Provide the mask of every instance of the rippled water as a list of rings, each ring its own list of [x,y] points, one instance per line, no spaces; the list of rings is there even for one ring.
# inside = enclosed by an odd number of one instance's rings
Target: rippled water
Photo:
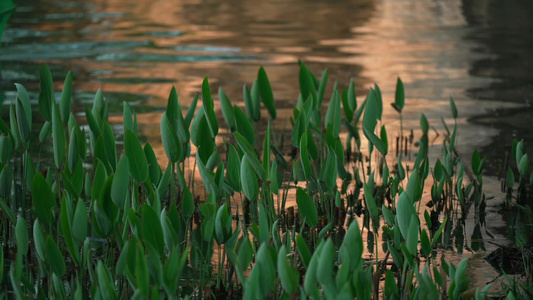
[[[275,122],[279,128],[290,128],[288,120],[298,96],[298,60],[303,60],[316,74],[328,67],[331,83],[337,79],[343,88],[354,77],[358,98],[362,99],[373,82],[379,83],[386,103],[392,103],[397,76],[401,77],[406,87],[405,129],[417,129],[420,113],[425,113],[433,127],[441,129],[440,116],[449,121],[448,98],[453,95],[459,109],[459,147],[467,157],[475,147],[482,148],[482,155],[489,155],[488,171],[495,173],[514,135],[532,141],[533,135],[529,121],[533,116],[533,74],[530,70],[533,63],[533,22],[530,18],[533,2],[526,0],[508,1],[484,0],[366,0],[344,1],[295,0],[291,1],[209,0],[190,0],[30,1],[20,1],[5,31],[0,50],[1,74],[0,89],[8,100],[14,97],[13,82],[23,83],[32,93],[31,98],[37,100],[39,64],[48,63],[59,89],[67,70],[74,74],[74,109],[79,113],[90,103],[96,90],[101,86],[110,105],[110,114],[121,116],[121,101],[128,101],[138,113],[142,135],[164,157],[160,144],[159,121],[172,85],[176,86],[183,106],[188,106],[205,76],[209,76],[212,92],[221,86],[233,102],[242,101],[242,84],[251,84],[260,65],[264,65],[272,85],[280,119]],[[387,105],[384,115],[389,133],[399,126],[396,112]],[[506,225],[502,218],[496,215],[490,231]],[[496,179],[487,179],[485,186],[490,184],[500,189]],[[112,118],[118,124],[121,117]]]

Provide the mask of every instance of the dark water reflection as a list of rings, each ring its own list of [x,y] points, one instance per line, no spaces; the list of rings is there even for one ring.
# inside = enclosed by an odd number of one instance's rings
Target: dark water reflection
[[[533,18],[533,2],[526,0],[507,1],[485,0],[338,0],[334,1],[304,0],[282,1],[216,0],[157,1],[151,0],[29,1],[17,1],[18,8],[5,31],[0,50],[1,74],[0,89],[8,100],[14,97],[13,82],[23,83],[30,91],[32,99],[37,100],[39,64],[49,64],[59,89],[68,69],[74,73],[74,110],[79,113],[90,103],[96,90],[102,87],[110,106],[111,122],[121,123],[121,101],[128,101],[139,114],[140,129],[146,140],[154,146],[158,156],[165,157],[160,143],[159,122],[172,84],[179,90],[182,105],[187,107],[200,87],[203,78],[208,75],[213,93],[221,86],[233,102],[242,101],[242,84],[252,84],[260,65],[264,65],[272,84],[280,118],[275,124],[281,128],[290,128],[289,119],[298,97],[297,62],[301,58],[316,74],[328,67],[331,85],[337,79],[342,88],[354,77],[359,102],[374,82],[379,84],[385,100],[384,122],[391,136],[399,125],[397,113],[387,104],[393,102],[396,79],[399,75],[406,86],[405,128],[418,130],[420,113],[425,113],[432,126],[441,129],[440,116],[450,121],[448,98],[453,95],[459,108],[460,150],[468,157],[474,148],[482,147],[481,155],[489,155],[487,168],[493,175],[511,142],[513,134],[531,141],[533,136],[529,120],[533,117],[531,102],[533,98],[533,74],[530,70],[533,59]],[[504,227],[506,222],[494,219],[488,227]],[[484,186],[500,186],[496,179],[487,179]],[[474,226],[465,229],[467,238],[473,235]]]

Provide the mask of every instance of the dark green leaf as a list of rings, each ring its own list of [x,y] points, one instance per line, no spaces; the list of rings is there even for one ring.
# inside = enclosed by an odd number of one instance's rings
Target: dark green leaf
[[[228,184],[232,187],[234,191],[241,191],[240,176],[240,166],[241,164],[239,156],[236,149],[230,144],[228,144],[228,157],[227,162],[228,166],[227,170]]]
[[[315,227],[318,223],[318,218],[317,209],[310,196],[302,189],[298,187],[297,194],[297,202],[298,208],[303,218],[305,218],[306,223],[311,227]]]
[[[252,147],[249,143],[247,139],[238,132],[234,132],[234,136],[242,151],[248,155],[248,158],[253,168],[260,179],[264,180],[266,177],[266,175],[262,165],[259,161],[255,152]]]
[[[218,93],[222,111],[223,115],[223,116],[231,131],[232,132],[233,132],[238,129],[237,128],[234,115],[233,109],[229,99],[228,98],[220,86]],[[248,111],[248,105],[247,107],[247,111],[250,116],[250,114]],[[245,99],[245,104],[246,102],[246,97]]]
[[[395,104],[397,105],[393,106],[400,114],[402,112],[405,102],[405,96],[403,83],[399,77],[397,80],[395,99]]]
[[[240,169],[241,181],[242,189],[248,199],[253,200],[257,199],[258,193],[258,181],[255,173],[249,161],[247,153],[242,158]]]
[[[177,116],[179,109],[178,95],[174,86],[173,86],[169,95],[167,105],[166,112],[166,116],[167,116],[170,123],[173,124],[176,119],[177,121],[178,116]]]
[[[72,234],[76,240],[80,242],[84,240],[87,236],[87,229],[88,219],[86,206],[83,200],[78,200],[75,210],[73,219],[72,230]]]
[[[60,100],[60,110],[61,116],[64,122],[67,123],[70,115],[71,108],[72,90],[72,76],[70,72],[68,72],[65,78]]]
[[[47,236],[45,244],[46,249],[45,253],[46,257],[46,262],[49,263],[52,270],[58,277],[62,277],[66,272],[66,267],[65,262],[57,245],[51,237]]]
[[[251,123],[244,113],[238,106],[234,106],[233,109],[234,115],[236,122],[237,131],[243,135],[248,141],[252,147],[255,143],[255,135],[253,127]]]
[[[51,219],[52,209],[56,206],[56,202],[54,196],[50,187],[41,173],[37,172],[34,176],[32,186],[33,203],[35,208],[34,212],[41,222],[43,222],[47,227],[50,223]]]
[[[156,249],[162,258],[164,254],[164,237],[162,228],[157,214],[152,207],[145,203],[143,210],[142,221],[142,232],[144,240]]]
[[[453,118],[457,120],[458,114],[457,108],[454,101],[452,97],[450,97],[450,106]]]
[[[216,136],[218,133],[218,124],[216,116],[214,110],[214,103],[212,99],[210,90],[209,86],[208,77],[205,77],[202,84],[202,89],[203,103],[204,111],[206,115],[208,124],[211,131],[212,136]]]
[[[164,147],[165,152],[168,158],[172,163],[176,163],[180,157],[182,149],[181,150],[181,145],[176,134],[176,132],[172,127],[171,123],[165,112],[162,117],[160,125],[162,142]]]
[[[267,75],[263,67],[261,67],[258,72],[258,81],[261,98],[264,104],[272,118],[272,119],[276,119],[276,109],[274,103],[274,99],[271,86]]]
[[[71,229],[72,227],[70,223],[67,208],[66,200],[67,199],[63,198],[61,208],[60,222],[63,233],[67,247],[75,265],[79,265],[79,249],[78,245],[73,238]]]
[[[130,172],[133,177],[136,181],[140,183],[144,183],[148,176],[148,163],[142,147],[137,137],[131,131],[127,130],[126,132],[124,149],[125,147],[125,154],[128,159]]]
[[[63,165],[66,149],[66,140],[62,122],[60,116],[57,106],[54,105],[52,112],[52,132],[53,140],[54,158],[55,164],[58,169]]]
[[[111,188],[111,198],[114,204],[119,208],[123,208],[128,188],[129,182],[129,165],[128,160],[126,156],[122,156],[119,162],[116,170]]]
[[[16,103],[16,116],[19,133],[21,138],[24,143],[28,142],[29,138],[30,138],[31,124],[31,120],[27,120],[27,114],[25,113],[23,105],[21,100],[17,98]]]
[[[53,82],[52,78],[51,73],[47,66],[43,64],[40,70],[40,82],[39,105],[39,109],[43,117],[48,121],[52,122],[52,113],[53,105],[55,104],[55,100],[53,88]]]
[[[193,215],[194,211],[194,202],[192,194],[189,188],[185,187],[182,200],[182,209],[183,215],[187,217],[191,217]]]

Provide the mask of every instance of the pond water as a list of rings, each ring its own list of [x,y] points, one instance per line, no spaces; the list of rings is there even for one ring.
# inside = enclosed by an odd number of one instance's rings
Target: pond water
[[[437,131],[442,129],[440,118],[451,121],[448,98],[453,95],[459,110],[459,150],[468,158],[475,148],[488,157],[487,169],[493,176],[515,136],[531,142],[533,135],[529,121],[533,116],[533,72],[529,71],[533,62],[533,21],[530,17],[533,2],[526,0],[507,2],[492,0],[339,0],[335,1],[301,0],[286,1],[212,0],[201,1],[137,0],[35,1],[21,0],[5,31],[0,50],[1,76],[0,91],[7,100],[14,99],[14,82],[26,85],[36,102],[39,84],[38,77],[41,62],[49,65],[59,90],[67,70],[74,74],[74,109],[80,116],[92,100],[97,89],[102,87],[117,124],[121,123],[122,101],[128,101],[138,113],[140,134],[155,147],[158,157],[164,157],[160,139],[159,123],[172,85],[179,91],[181,105],[186,107],[201,88],[202,79],[208,75],[212,92],[222,87],[233,103],[242,103],[242,85],[252,83],[261,64],[265,67],[272,85],[279,116],[275,126],[290,129],[289,119],[298,97],[298,60],[303,60],[312,71],[319,75],[326,67],[330,75],[330,86],[337,79],[342,88],[354,77],[359,102],[374,83],[379,84],[385,101],[384,121],[391,135],[399,125],[397,114],[388,104],[394,101],[396,78],[401,77],[405,85],[407,101],[404,111],[404,128],[417,130],[420,114],[424,113]],[[495,233],[507,224],[496,214],[488,229]],[[495,178],[485,180],[485,186],[492,186],[488,193],[498,193],[500,185]],[[483,265],[483,252],[473,264],[476,268],[490,273],[490,266]],[[507,243],[502,232],[497,243]],[[495,248],[487,243],[487,251]]]

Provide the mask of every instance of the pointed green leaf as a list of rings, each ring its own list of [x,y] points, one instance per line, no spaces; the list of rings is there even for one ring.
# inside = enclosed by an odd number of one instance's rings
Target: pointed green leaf
[[[259,187],[257,178],[255,173],[249,161],[247,153],[242,158],[240,169],[241,181],[242,189],[248,199],[253,200],[257,199],[258,193],[258,189]]]
[[[72,222],[73,222],[72,227],[72,234],[78,242],[84,241],[87,236],[87,223],[88,225],[87,209],[84,201],[80,200],[79,199],[75,209],[74,216]]]
[[[66,272],[66,267],[64,259],[57,245],[51,237],[47,236],[45,244],[46,249],[45,254],[46,258],[46,262],[49,263],[52,271],[54,273],[59,277],[62,277]]]
[[[298,187],[297,194],[297,202],[298,208],[303,218],[305,218],[305,222],[311,227],[315,227],[318,223],[318,218],[317,209],[313,201],[309,195],[302,189]]]
[[[236,149],[230,144],[228,144],[228,158],[227,162],[228,166],[227,171],[228,182],[234,191],[241,191],[240,176],[240,168],[241,164],[239,156]]]
[[[322,75],[318,90],[318,107],[321,107],[324,97],[327,84],[328,80],[328,70],[326,69]]]
[[[238,132],[234,132],[234,136],[242,151],[248,155],[248,159],[259,178],[263,180],[266,178],[266,174],[261,163],[259,161],[255,152],[250,144],[246,138]]]
[[[174,86],[172,86],[172,88],[168,98],[166,113],[167,117],[171,124],[176,120],[177,120],[178,115],[177,117],[179,106],[178,95],[176,90]]]
[[[233,109],[229,99],[228,98],[224,92],[221,87],[220,87],[218,92],[223,116],[231,131],[232,132],[233,132],[238,129],[237,128],[235,121],[235,119]],[[245,99],[245,104],[246,102],[246,97]]]
[[[68,72],[65,78],[60,100],[60,110],[61,116],[64,122],[67,123],[70,115],[71,108],[72,90],[72,76],[70,72]]]
[[[194,211],[194,202],[192,194],[189,188],[185,187],[182,200],[182,211],[184,216],[186,217],[190,217],[193,215]]]
[[[111,188],[111,198],[114,204],[119,208],[123,208],[128,188],[129,180],[129,165],[128,160],[126,156],[122,156],[119,162],[116,170]]]
[[[52,209],[56,206],[56,202],[54,196],[50,187],[41,173],[37,172],[34,176],[32,186],[32,191],[34,208],[34,212],[41,222],[43,222],[47,227],[50,223],[51,219]]]
[[[30,123],[31,128],[32,114],[31,104],[27,90],[20,84],[16,83],[15,84],[15,85],[17,89],[17,98],[20,99],[22,105],[24,109],[25,115],[26,113],[26,118]]]
[[[399,77],[398,77],[397,81],[395,98],[395,102],[393,106],[400,114],[402,112],[405,102],[405,96],[403,83]]]
[[[274,99],[271,86],[267,75],[263,67],[261,67],[258,72],[258,81],[261,98],[270,115],[271,115],[272,119],[276,119],[276,109],[274,103]]]
[[[302,164],[305,177],[306,180],[310,180],[309,179],[311,175],[311,168],[307,147],[307,132],[309,131],[305,131],[302,136],[300,142],[300,159]]]
[[[27,114],[25,113],[23,105],[21,100],[17,98],[16,103],[16,119],[20,136],[23,142],[25,143],[29,140],[30,136],[31,126],[31,120],[27,120]]]
[[[277,267],[280,280],[287,294],[291,295],[295,293],[297,290],[298,285],[299,275],[297,271],[293,266],[288,263],[287,252],[286,248],[283,244],[278,253]]]
[[[164,237],[162,228],[157,214],[152,207],[145,203],[143,210],[142,221],[142,229],[143,239],[157,250],[160,256],[163,257],[164,253]]]
[[[212,136],[216,136],[218,133],[218,124],[216,116],[214,110],[214,103],[212,99],[210,90],[209,86],[208,77],[205,77],[202,84],[202,89],[203,103],[204,111],[206,115],[208,124],[212,134]]]
[[[255,135],[253,127],[251,123],[244,113],[238,106],[234,106],[233,108],[234,116],[235,118],[237,131],[243,135],[247,139],[251,146],[255,144]]]
[[[63,164],[64,159],[66,150],[66,140],[62,122],[60,116],[57,106],[54,105],[52,112],[52,135],[53,139],[54,159],[56,168],[60,169]]]
[[[50,70],[47,66],[43,64],[40,70],[40,82],[39,105],[39,109],[42,116],[48,121],[52,121],[52,113],[53,105],[55,104],[55,100],[53,88],[53,82]]]
[[[125,154],[128,159],[130,172],[133,177],[136,181],[140,183],[144,183],[148,176],[148,163],[142,147],[137,137],[131,131],[127,130],[126,132],[124,149],[125,147]]]
[[[457,120],[458,114],[457,108],[454,101],[452,97],[450,97],[450,106],[453,118]]]
[[[169,160],[173,163],[177,162],[181,154],[181,145],[177,137],[176,133],[171,124],[165,112],[162,117],[160,125],[161,129],[161,137],[165,152]]]
[[[27,254],[29,248],[29,244],[28,229],[23,217],[19,215],[18,217],[17,215],[17,221],[15,229],[16,235],[16,239],[17,251],[23,255]]]
[[[63,198],[61,207],[60,222],[63,233],[67,247],[75,265],[79,265],[79,249],[78,245],[73,238],[71,229],[72,227],[69,221],[69,216],[68,216],[66,200],[67,199]]]

